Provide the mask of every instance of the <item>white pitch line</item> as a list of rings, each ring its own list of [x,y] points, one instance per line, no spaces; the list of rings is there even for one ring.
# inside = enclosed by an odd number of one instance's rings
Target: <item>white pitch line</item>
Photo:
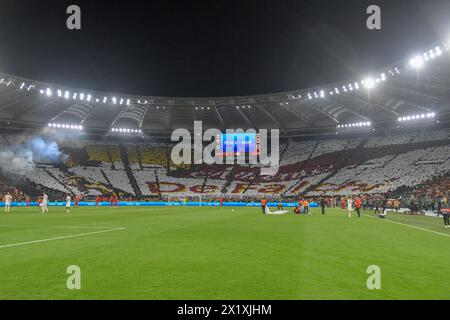
[[[0,249],[12,247],[25,245],[53,241],[72,238],[99,234],[119,231],[126,230],[126,228],[117,228],[115,229],[114,229],[99,231],[87,233],[77,234],[65,236],[56,237],[52,238],[37,240],[11,244],[6,245],[2,245],[1,244]]]
[[[24,227],[43,228],[43,229],[48,228],[77,229],[115,229],[120,228],[122,227],[112,226],[101,227],[99,226],[57,226],[37,225],[0,225],[0,228],[7,228]]]
[[[448,237],[450,237],[450,235],[448,234],[443,233],[427,229],[414,226],[407,224],[394,221],[385,219],[381,219],[364,214],[367,216],[367,217],[379,220],[384,220],[382,221],[390,222],[396,224],[402,225],[408,227],[420,230],[425,231],[436,234]]]

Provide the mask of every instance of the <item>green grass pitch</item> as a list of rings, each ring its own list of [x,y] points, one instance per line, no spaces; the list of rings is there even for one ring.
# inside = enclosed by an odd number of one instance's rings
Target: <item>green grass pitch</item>
[[[263,216],[257,208],[213,208],[81,208],[65,215],[64,208],[50,208],[50,214],[40,215],[37,208],[25,209],[13,208],[11,214],[0,213],[0,299],[195,299],[427,299],[450,299],[450,229],[444,229],[441,219],[391,215],[387,222],[366,214],[360,219],[347,217],[344,211],[337,209],[329,210],[323,217],[316,208],[310,216]],[[81,267],[81,290],[66,289],[67,267],[73,265]],[[372,265],[381,267],[381,290],[367,290],[367,268]]]

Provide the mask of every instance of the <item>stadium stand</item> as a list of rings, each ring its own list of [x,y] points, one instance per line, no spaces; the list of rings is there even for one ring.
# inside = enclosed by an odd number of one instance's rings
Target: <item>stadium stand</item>
[[[259,166],[239,165],[198,165],[181,168],[171,165],[170,156],[170,146],[162,144],[121,144],[87,141],[81,142],[75,147],[62,144],[63,152],[67,156],[64,163],[40,163],[28,173],[23,172],[24,180],[32,185],[62,193],[77,193],[88,197],[100,194],[119,193],[143,198],[192,197],[216,198],[222,196],[235,199],[266,197],[275,199],[302,196],[312,197],[323,196],[347,196],[355,194],[379,195],[398,190],[420,188],[417,190],[438,189],[437,184],[444,184],[448,191],[448,175],[450,168],[450,128],[430,131],[416,131],[398,134],[390,132],[371,137],[301,141],[291,141],[283,147],[281,165],[278,174],[274,176],[260,176]],[[3,145],[15,139],[2,136],[0,141]]]

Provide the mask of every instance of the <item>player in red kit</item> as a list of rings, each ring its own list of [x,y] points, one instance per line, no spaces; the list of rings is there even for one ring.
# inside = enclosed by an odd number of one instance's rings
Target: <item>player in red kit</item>
[[[358,217],[361,217],[360,209],[361,209],[362,202],[360,198],[361,197],[357,197],[355,201],[355,207]]]
[[[77,208],[78,210],[79,206],[79,199],[78,195],[75,195],[74,201],[74,205],[76,209]]]
[[[110,200],[110,206],[113,207],[114,203],[114,197],[111,193]]]
[[[96,199],[96,203],[97,209],[99,207],[101,199],[100,196],[97,196]]]

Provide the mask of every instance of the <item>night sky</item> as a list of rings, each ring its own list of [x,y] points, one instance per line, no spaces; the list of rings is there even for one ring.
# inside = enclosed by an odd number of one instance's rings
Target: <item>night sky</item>
[[[78,88],[132,94],[171,96],[226,96],[268,93],[305,88],[361,76],[404,58],[426,47],[450,38],[450,0],[399,0],[377,1],[354,0],[268,1],[263,0],[155,1],[121,1],[1,0],[0,5],[0,71],[39,80]],[[378,4],[382,10],[382,31],[369,31],[366,27],[366,8],[371,4]],[[71,4],[78,4],[82,11],[82,31],[69,31],[66,27],[66,8]]]

